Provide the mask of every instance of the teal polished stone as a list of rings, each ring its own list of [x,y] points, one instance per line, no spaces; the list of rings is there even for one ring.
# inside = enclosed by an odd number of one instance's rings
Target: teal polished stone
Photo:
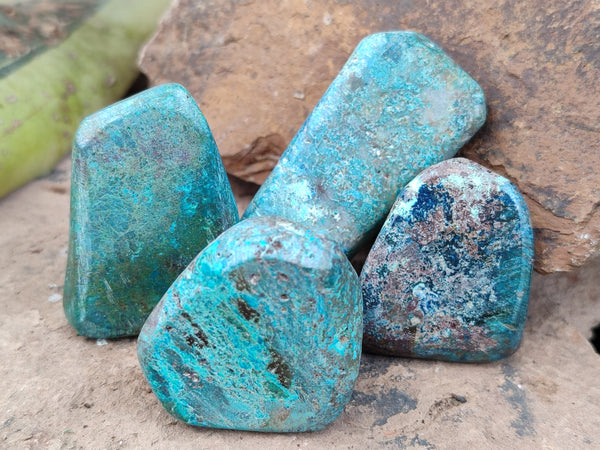
[[[519,347],[526,318],[533,258],[533,236],[527,206],[515,186],[506,179],[469,160],[458,158],[443,162],[424,171],[406,186],[396,202],[367,258],[361,275],[364,303],[364,346],[366,351],[392,355],[458,361],[492,361],[508,356]]]
[[[205,248],[173,284],[146,322],[138,338],[138,357],[144,373],[152,389],[169,413],[190,425],[243,430],[286,432],[317,430],[334,421],[350,398],[359,367],[362,335],[362,301],[359,280],[340,247],[326,236],[285,220],[273,217],[261,217],[242,221],[228,230]]]
[[[150,89],[113,105],[86,118],[78,129],[73,147],[69,252],[64,291],[64,309],[68,321],[81,335],[97,338],[111,338],[138,334],[145,320],[172,282],[202,248],[238,220],[236,204],[213,138],[205,119],[190,95],[181,85],[169,84]]]
[[[244,218],[265,215],[280,216],[318,230],[325,230],[350,254],[382,224],[401,188],[424,168],[453,156],[458,150],[484,123],[486,113],[484,95],[479,85],[436,45],[424,36],[413,32],[389,32],[369,36],[361,42],[292,141],[269,177],[258,192],[246,211]]]

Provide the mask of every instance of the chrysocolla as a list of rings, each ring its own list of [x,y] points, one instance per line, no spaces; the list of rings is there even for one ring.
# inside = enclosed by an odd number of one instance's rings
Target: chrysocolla
[[[533,259],[533,236],[527,207],[520,193],[510,181],[467,159],[457,158],[440,163],[424,171],[406,186],[395,203],[365,263],[361,276],[364,304],[364,346],[366,351],[391,355],[471,362],[496,360],[510,355],[518,348],[526,319]]]
[[[78,128],[73,147],[69,251],[64,292],[64,309],[68,321],[81,335],[97,338],[109,338],[137,335],[148,315],[177,276],[203,247],[238,220],[236,204],[214,140],[205,119],[188,92],[181,85],[167,84],[150,89],[106,108],[86,118]]]
[[[317,430],[334,421],[350,398],[359,367],[362,337],[362,297],[358,278],[339,245],[321,233],[308,230],[303,226],[276,217],[258,217],[239,222],[206,247],[173,284],[148,319],[138,338],[138,355],[141,367],[152,389],[169,413],[190,425],[243,430],[285,432]]]
[[[303,224],[312,229],[324,230],[350,254],[381,225],[401,188],[424,168],[451,157],[484,123],[486,114],[484,95],[479,85],[437,46],[423,35],[413,32],[388,32],[369,36],[361,42],[292,141],[280,160],[247,209],[244,218],[265,215],[275,215]]]

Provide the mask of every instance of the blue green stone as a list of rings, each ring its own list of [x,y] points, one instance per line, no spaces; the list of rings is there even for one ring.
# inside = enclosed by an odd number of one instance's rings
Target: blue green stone
[[[73,147],[69,252],[64,291],[64,309],[68,321],[81,335],[97,338],[111,338],[138,334],[145,320],[170,285],[198,252],[222,232],[238,220],[236,204],[214,140],[204,117],[187,91],[179,85],[167,84],[146,91],[115,104],[86,118],[78,129]]]
[[[458,150],[483,125],[486,115],[484,95],[479,85],[436,45],[424,36],[413,32],[388,32],[369,36],[361,42],[292,141],[276,166],[247,209],[244,218],[265,215],[280,216],[314,229],[327,231],[350,254],[381,225],[403,186],[425,168],[455,155]]]
[[[323,234],[276,217],[261,217],[245,220],[232,227],[204,249],[173,284],[146,322],[138,338],[138,358],[152,390],[169,413],[190,425],[243,430],[286,432],[317,430],[334,421],[350,398],[359,367],[362,335],[362,299],[358,277],[339,246]]]
[[[361,276],[364,304],[364,346],[366,351],[384,354],[455,361],[492,361],[508,356],[518,348],[526,319],[533,257],[533,237],[527,206],[515,186],[506,179],[471,161],[458,158],[443,162],[426,170],[407,185],[394,205],[366,261]]]

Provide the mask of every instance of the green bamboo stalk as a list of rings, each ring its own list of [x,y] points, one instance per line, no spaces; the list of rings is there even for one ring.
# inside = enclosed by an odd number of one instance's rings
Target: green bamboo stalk
[[[169,4],[170,0],[108,0],[61,43],[37,55],[0,80],[0,198],[35,177],[49,173],[61,157],[70,150],[73,136],[81,120],[87,115],[121,98],[137,75],[136,59],[139,48],[155,28],[159,18]]]

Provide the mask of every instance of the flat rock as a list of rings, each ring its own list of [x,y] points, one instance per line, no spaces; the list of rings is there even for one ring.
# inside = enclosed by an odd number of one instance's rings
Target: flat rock
[[[413,32],[376,33],[363,39],[296,135],[269,177],[259,190],[246,210],[244,217],[267,215],[283,217],[311,228],[325,231],[349,254],[353,254],[381,225],[402,187],[426,167],[453,156],[485,121],[485,102],[480,86],[437,46],[424,36]]]
[[[209,127],[194,101],[182,86],[171,84],[153,88],[108,107],[86,118],[78,128],[73,149],[71,201],[71,227],[64,293],[64,309],[68,320],[82,336],[106,338],[136,335],[151,311],[174,280],[200,250],[222,232],[238,220],[236,203]]]
[[[84,0],[79,2],[44,2],[38,1],[22,3],[18,2],[0,6],[3,22],[3,26],[0,32],[0,77],[12,70],[11,65],[23,64],[21,60],[33,54],[38,54],[47,48],[58,44],[95,11],[103,0]]]
[[[364,303],[364,344],[367,351],[391,355],[458,361],[488,361],[500,359],[513,353],[520,343],[527,312],[533,256],[533,238],[528,211],[523,199],[512,183],[477,164],[461,157],[440,163],[425,170],[410,182],[398,197],[367,258],[361,274]]]
[[[173,284],[146,322],[138,339],[139,361],[152,389],[168,412],[186,423],[198,426],[243,430],[289,432],[321,429],[335,420],[349,401],[359,368],[362,334],[362,299],[358,277],[339,246],[324,235],[279,218],[261,217],[242,221],[228,230],[206,247]]]
[[[266,1],[227,0],[177,1],[142,55],[140,65],[152,82],[179,81],[189,88],[210,121],[227,170],[249,181],[261,183],[363,36],[380,31],[407,29],[419,31],[437,43],[484,88],[489,109],[486,125],[462,153],[512,180],[523,194],[530,208],[535,234],[536,270],[544,272],[565,271],[581,265],[600,247],[600,161],[598,125],[600,118],[599,97],[600,61],[597,35],[600,24],[600,5],[592,0],[515,2],[507,0],[427,2],[382,0]]]
[[[350,401],[337,421],[321,431],[301,434],[257,433],[190,427],[168,415],[149,388],[136,357],[135,339],[109,340],[107,345],[98,346],[95,340],[81,338],[67,322],[59,302],[46,301],[54,293],[61,294],[67,256],[70,162],[66,157],[51,176],[36,180],[0,200],[0,312],[0,362],[0,373],[3,383],[0,392],[0,440],[6,448],[117,448],[196,449],[257,448],[265,450],[298,449],[339,449],[424,448],[453,449],[476,448],[600,448],[600,357],[581,333],[589,333],[589,323],[600,323],[600,258],[573,272],[548,275],[533,274],[528,317],[520,350],[502,361],[478,364],[463,364],[362,354],[360,372]]]

